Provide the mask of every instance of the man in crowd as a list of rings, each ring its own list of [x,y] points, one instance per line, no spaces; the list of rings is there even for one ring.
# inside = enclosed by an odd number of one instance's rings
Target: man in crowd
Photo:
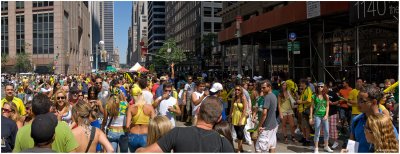
[[[363,112],[352,119],[350,130],[351,129],[350,135],[350,139],[355,141],[359,143],[358,153],[370,153],[374,152],[373,145],[367,142],[364,131],[366,123],[368,116],[375,114],[382,114],[382,111],[378,108],[380,97],[381,99],[381,94],[378,88],[371,85],[367,85],[367,86],[361,89],[358,95],[358,107],[360,112]],[[397,128],[393,127],[395,133],[397,138],[398,138],[398,134],[396,129]]]
[[[262,91],[266,94],[264,97],[264,101],[263,110],[260,122],[260,124],[257,129],[260,133],[259,137],[256,143],[256,152],[261,153],[269,152],[271,153],[275,153],[275,151],[277,143],[277,139],[276,135],[278,128],[278,124],[276,118],[277,100],[276,96],[272,93],[272,86],[270,81],[266,80],[261,85]]]
[[[67,123],[63,122],[58,122],[58,123],[55,129],[55,137],[53,142],[51,145],[52,150],[63,153],[74,152],[79,145]],[[31,135],[31,131],[32,125],[28,124],[18,130],[15,142],[15,147],[13,150],[13,152],[17,153],[27,149],[33,148],[35,143]],[[32,110],[34,117],[42,114],[46,114],[50,112],[51,102],[47,96],[42,94],[38,94],[32,101]]]
[[[164,136],[159,139],[156,143],[150,145],[145,148],[140,148],[135,152],[140,152],[147,153],[154,152],[158,153],[165,152],[171,152],[172,149],[174,153],[175,152],[206,152],[210,153],[223,152],[228,152],[232,153],[235,151],[230,143],[226,138],[220,136],[217,132],[213,130],[213,126],[221,120],[222,106],[218,98],[211,96],[205,99],[201,105],[198,115],[198,120],[195,126],[191,127],[176,127],[169,132]]]
[[[25,107],[23,101],[15,96],[14,87],[12,84],[7,84],[5,87],[5,89],[6,97],[1,100],[1,107],[5,104],[3,103],[9,102],[13,102],[17,107],[17,109],[20,115],[24,115],[26,114],[25,109]]]
[[[171,122],[174,127],[176,122],[175,118],[175,114],[177,116],[181,115],[181,111],[179,107],[177,99],[171,96],[172,88],[172,84],[170,83],[165,83],[163,87],[163,95],[159,97],[154,101],[153,106],[157,111],[158,114],[161,115],[166,116]]]
[[[187,82],[184,87],[183,102],[184,105],[186,105],[186,111],[187,115],[186,126],[187,124],[188,126],[192,119],[192,103],[191,98],[192,94],[194,91],[196,87],[195,83],[193,81],[193,77],[189,75],[187,78],[188,81]]]

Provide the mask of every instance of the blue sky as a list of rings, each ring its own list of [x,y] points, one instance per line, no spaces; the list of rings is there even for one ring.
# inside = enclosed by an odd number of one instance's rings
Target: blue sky
[[[126,60],[128,41],[128,31],[131,21],[131,17],[132,1],[115,1],[114,4],[114,43],[115,47],[118,47],[120,54],[120,63],[125,64],[126,64]]]

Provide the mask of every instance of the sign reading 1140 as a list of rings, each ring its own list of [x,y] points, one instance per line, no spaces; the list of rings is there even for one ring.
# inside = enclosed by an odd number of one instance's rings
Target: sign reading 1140
[[[377,20],[391,19],[398,20],[398,6],[399,2],[395,1],[353,1],[355,2],[350,2],[351,7],[350,8],[350,22],[353,23],[366,21]]]

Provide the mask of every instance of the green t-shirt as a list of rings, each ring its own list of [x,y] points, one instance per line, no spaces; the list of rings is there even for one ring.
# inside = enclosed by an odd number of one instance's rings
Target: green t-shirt
[[[52,150],[53,150],[60,153],[68,153],[74,150],[79,147],[79,145],[72,132],[67,123],[63,122],[64,121],[59,121],[55,131],[55,139],[53,143],[52,144]],[[31,124],[29,124],[19,129],[19,130],[16,137],[15,144],[13,151],[15,153],[21,152],[23,150],[29,149],[34,147],[34,142],[32,137],[31,136]]]
[[[315,95],[313,95],[312,98],[314,101],[314,115],[320,117],[324,117],[326,114],[327,100],[323,99],[322,100],[320,99]]]

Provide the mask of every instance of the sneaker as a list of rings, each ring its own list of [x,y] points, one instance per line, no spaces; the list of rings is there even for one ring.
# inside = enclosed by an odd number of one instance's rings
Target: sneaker
[[[331,153],[333,153],[333,150],[330,149],[329,146],[325,146],[327,147],[324,147],[324,151]]]
[[[339,144],[336,140],[332,146],[332,149],[336,149],[338,146]]]
[[[315,148],[314,151],[314,153],[319,153],[318,148]]]

